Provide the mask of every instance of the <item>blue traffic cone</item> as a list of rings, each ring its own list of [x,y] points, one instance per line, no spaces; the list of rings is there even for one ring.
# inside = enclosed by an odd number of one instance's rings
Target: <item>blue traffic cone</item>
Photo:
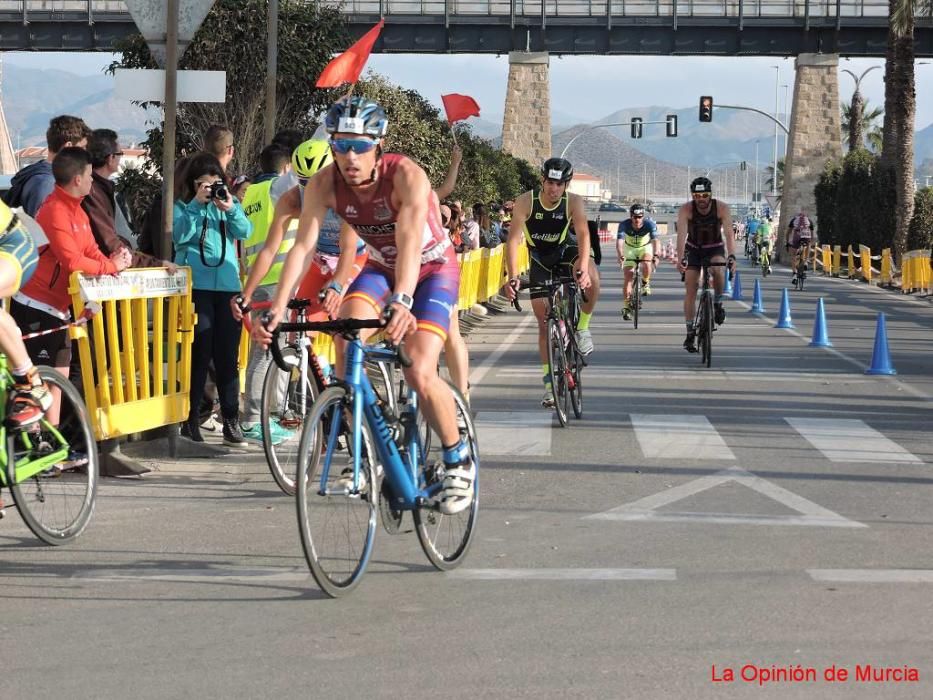
[[[765,311],[762,300],[760,284],[759,279],[756,277],[755,282],[753,300],[752,306],[748,312],[755,313],[765,313]]]
[[[865,373],[871,375],[892,375],[896,374],[896,370],[892,367],[888,346],[885,319],[885,313],[878,313],[875,339],[871,365]]]
[[[734,280],[732,286],[732,300],[742,300],[745,298],[743,296],[739,270],[735,268],[734,275]],[[728,277],[728,270],[726,273]]]
[[[730,278],[728,270],[725,270],[725,281],[723,289],[723,295],[731,295],[733,292],[733,286],[732,281]]]
[[[832,344],[828,337],[823,298],[819,298],[817,308],[812,337],[809,345],[815,347],[832,347]]]
[[[796,327],[792,324],[789,299],[787,288],[783,288],[778,321],[774,328],[787,329],[792,329]]]

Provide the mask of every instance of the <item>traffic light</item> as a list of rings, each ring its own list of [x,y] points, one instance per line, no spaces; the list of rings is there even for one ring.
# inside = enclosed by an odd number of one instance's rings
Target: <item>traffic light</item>
[[[700,98],[699,113],[699,122],[711,122],[713,117],[713,98],[710,96],[703,96]]]
[[[643,121],[641,118],[633,117],[631,120],[631,137],[634,139],[638,139],[642,137]]]
[[[666,133],[667,137],[677,137],[678,127],[678,119],[677,115],[670,114],[666,116]]]
[[[740,170],[742,171],[746,171],[747,169],[747,161],[745,161],[743,160],[740,165]]]

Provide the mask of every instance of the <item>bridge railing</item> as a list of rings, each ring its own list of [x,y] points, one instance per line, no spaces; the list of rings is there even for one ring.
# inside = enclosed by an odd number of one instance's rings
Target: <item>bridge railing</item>
[[[479,17],[490,16],[542,17],[542,1],[546,17],[601,17],[610,14],[615,17],[671,17],[676,12],[677,17],[719,18],[740,16],[739,0],[346,0],[342,2],[334,1],[327,3],[340,6],[346,14],[380,16],[403,15]],[[837,16],[847,18],[872,18],[887,17],[888,0],[763,0],[746,0],[742,3],[741,14],[744,18],[833,18]],[[0,0],[0,14],[22,14],[25,20],[33,13],[46,15],[50,13],[86,14],[90,20],[96,15],[128,14],[125,3],[121,0]]]

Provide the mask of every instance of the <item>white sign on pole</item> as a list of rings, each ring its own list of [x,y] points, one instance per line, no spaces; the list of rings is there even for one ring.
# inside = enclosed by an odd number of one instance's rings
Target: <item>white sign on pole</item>
[[[115,93],[116,97],[134,101],[147,102],[152,101],[163,102],[165,94],[165,71],[161,69],[116,69],[115,74]],[[189,70],[177,72],[177,102],[224,102],[226,91],[226,71],[209,71]]]
[[[165,67],[165,51],[167,12],[167,3],[163,0],[125,0],[126,5],[137,27],[146,41],[152,55],[160,67]],[[195,33],[214,4],[215,0],[179,0],[178,11],[178,55],[180,59]]]

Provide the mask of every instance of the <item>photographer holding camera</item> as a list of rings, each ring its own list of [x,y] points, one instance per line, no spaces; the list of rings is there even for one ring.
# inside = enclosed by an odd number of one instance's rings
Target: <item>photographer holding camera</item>
[[[203,442],[199,427],[199,403],[204,390],[209,364],[213,359],[223,422],[224,445],[245,446],[238,420],[239,407],[238,354],[241,322],[234,320],[229,300],[241,292],[236,240],[245,240],[253,229],[240,204],[230,193],[221,164],[216,157],[208,153],[197,153],[187,163],[181,194],[174,207],[173,236],[176,264],[190,266],[192,270],[193,298],[197,319],[193,343],[190,391],[191,407],[188,418],[182,426],[182,435],[196,442]]]

